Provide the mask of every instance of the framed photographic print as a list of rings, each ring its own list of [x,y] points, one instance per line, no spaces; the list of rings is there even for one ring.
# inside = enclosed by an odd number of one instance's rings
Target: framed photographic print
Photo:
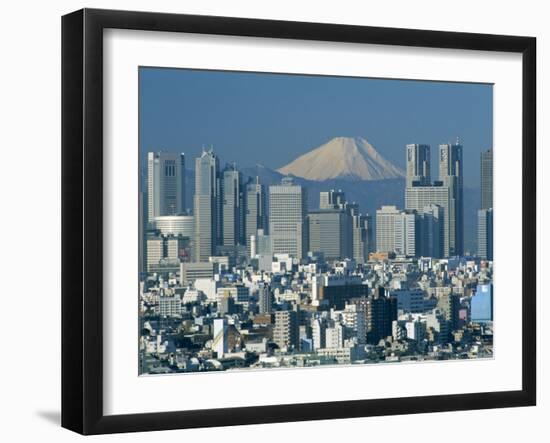
[[[62,159],[63,163],[62,426],[84,434],[92,434],[535,405],[536,400],[535,309],[536,218],[535,79],[535,38],[250,19],[84,9],[62,17]]]

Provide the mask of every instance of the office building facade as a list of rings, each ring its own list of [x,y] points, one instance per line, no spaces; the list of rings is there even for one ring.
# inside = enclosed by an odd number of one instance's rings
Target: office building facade
[[[221,174],[222,221],[222,229],[221,238],[223,246],[233,246],[246,244],[245,237],[245,223],[244,219],[245,213],[245,206],[243,176],[241,172],[237,170],[235,166],[227,166]]]
[[[413,186],[413,184],[420,186],[431,185],[431,159],[430,146],[422,144],[408,144],[406,147],[407,154],[406,165],[406,186]]]
[[[185,192],[185,155],[176,153],[164,152],[149,152],[147,159],[147,176],[148,220],[150,223],[155,216],[176,215],[184,213],[186,209]]]
[[[280,185],[273,185],[269,187],[269,234],[272,246],[271,250],[273,254],[288,254],[295,258],[300,259],[307,255],[307,227],[306,223],[307,207],[307,196],[306,189],[301,186],[294,184],[291,179],[284,179]]]
[[[217,246],[220,242],[221,228],[220,229],[221,219],[220,176],[219,161],[216,155],[211,151],[203,151],[201,156],[195,160],[195,187],[194,204],[195,236],[194,249],[195,261],[207,261],[210,256],[216,255]]]
[[[352,221],[350,216],[345,210],[331,209],[326,209],[309,212],[307,217],[308,223],[309,251],[313,253],[322,252],[326,260],[335,260],[347,258],[352,258],[353,251],[352,246]]]
[[[482,209],[478,210],[477,240],[478,248],[477,254],[480,258],[493,261],[493,210],[489,208],[490,209]]]
[[[394,206],[384,206],[376,212],[376,241],[378,252],[395,253],[401,255],[412,256],[416,256],[419,241],[418,237],[419,233],[418,228],[418,216],[416,212],[412,211],[400,211]]]
[[[489,149],[480,153],[480,167],[481,189],[481,209],[489,209],[493,208],[493,149]]]
[[[280,349],[294,349],[298,348],[299,336],[299,330],[298,313],[295,311],[276,311],[274,315],[273,342],[277,344]]]

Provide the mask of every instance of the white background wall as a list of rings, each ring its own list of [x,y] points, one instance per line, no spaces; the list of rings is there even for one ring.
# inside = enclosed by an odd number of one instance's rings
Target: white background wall
[[[60,399],[60,30],[60,15],[85,7],[144,10],[368,25],[537,36],[538,40],[538,66],[539,226],[549,222],[549,202],[540,196],[548,195],[548,181],[541,172],[550,169],[549,156],[542,153],[544,126],[549,120],[550,93],[542,87],[542,79],[549,76],[550,34],[544,2],[534,0],[487,2],[465,0],[453,3],[437,1],[354,2],[345,0],[326,2],[272,1],[268,2],[210,0],[181,2],[130,0],[96,1],[57,1],[48,2],[12,1],[3,3],[0,45],[0,135],[1,243],[0,335],[2,342],[0,361],[0,435],[4,441],[69,441],[83,438],[59,427]],[[307,438],[316,441],[333,441],[343,438],[373,440],[405,438],[410,442],[449,441],[524,441],[530,437],[543,442],[549,435],[550,389],[545,376],[549,370],[550,328],[541,326],[542,314],[550,305],[541,288],[539,277],[538,407],[343,420],[135,434],[100,437],[95,440],[156,441],[171,438],[207,441],[226,440],[294,441]],[[546,259],[540,252],[548,243],[548,235],[539,229],[539,276],[543,273]]]

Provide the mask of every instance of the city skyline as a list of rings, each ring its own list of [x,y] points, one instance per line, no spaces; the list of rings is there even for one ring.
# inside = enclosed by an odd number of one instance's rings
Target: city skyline
[[[477,153],[475,161],[466,162],[467,145],[458,139],[433,145],[411,140],[399,148],[404,162],[402,169],[362,137],[335,137],[310,151],[266,167],[246,168],[211,147],[203,147],[194,155],[155,149],[147,152],[147,173],[140,191],[139,268],[139,374],[157,374],[342,364],[368,364],[388,362],[493,358],[493,270],[492,147]],[[481,184],[476,193],[474,234],[477,242],[474,248],[465,248],[465,186],[473,168]],[[372,182],[382,184],[377,192],[366,191]],[[283,159],[285,152],[274,152]]]
[[[278,169],[304,153],[336,136],[365,137],[389,160],[404,169],[406,164],[400,150],[405,144],[418,143],[434,145],[453,143],[458,136],[465,146],[464,159],[468,175],[464,178],[472,186],[479,186],[479,176],[473,167],[479,159],[479,153],[492,147],[492,85],[482,84],[299,75],[251,73],[141,67],[140,72],[139,92],[140,96],[139,135],[142,162],[146,152],[159,150],[184,153],[191,158],[198,156],[202,148],[213,145],[220,157],[241,167],[250,167],[258,163]],[[432,152],[432,164],[436,159],[436,153]]]

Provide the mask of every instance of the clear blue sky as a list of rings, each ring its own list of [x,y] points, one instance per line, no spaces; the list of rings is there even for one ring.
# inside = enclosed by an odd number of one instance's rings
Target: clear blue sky
[[[155,68],[140,68],[139,94],[140,104],[139,136],[142,155],[151,150],[186,152],[190,160],[200,154],[203,145],[212,145],[223,162],[234,162],[244,167],[259,163],[274,169],[283,166],[298,156],[337,136],[360,136],[366,138],[383,156],[404,168],[406,143],[431,144],[433,157],[439,144],[454,141],[458,135],[464,147],[465,179],[467,185],[479,185],[479,152],[492,146],[493,138],[492,85],[420,81],[232,72]],[[433,158],[432,175],[438,175]],[[192,168],[193,162],[189,160],[188,167]]]

